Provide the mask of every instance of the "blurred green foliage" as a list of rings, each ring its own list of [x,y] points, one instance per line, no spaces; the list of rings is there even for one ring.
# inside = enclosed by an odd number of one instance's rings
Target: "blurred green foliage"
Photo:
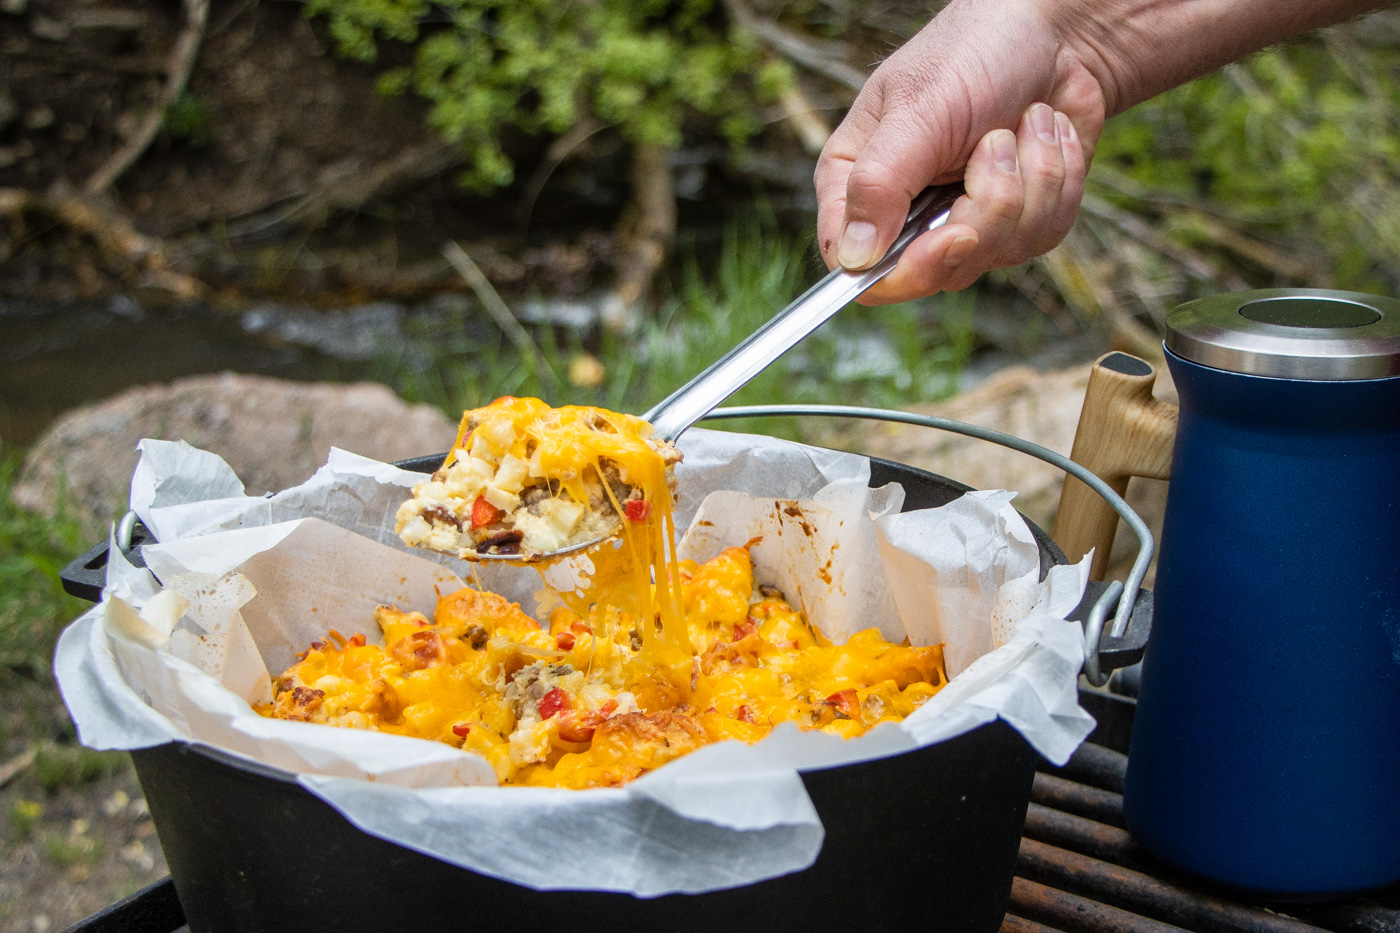
[[[46,517],[23,509],[11,502],[10,495],[19,463],[15,456],[0,456],[0,681],[17,673],[45,681],[49,679],[55,641],[61,628],[88,605],[64,593],[59,575],[63,567],[92,543],[79,523],[67,515],[60,502],[56,515]]]
[[[28,837],[43,816],[44,808],[41,802],[18,798],[11,803],[8,813],[8,817],[14,838],[22,840]]]
[[[99,840],[86,835],[76,834],[61,835],[56,833],[45,833],[41,838],[41,845],[46,857],[52,864],[65,868],[83,864],[91,864],[100,860],[104,853],[104,848]]]
[[[128,757],[124,752],[96,751],[74,744],[61,744],[45,742],[38,747],[34,762],[34,774],[41,787],[48,793],[54,793],[63,788],[79,786],[122,772],[127,765]]]
[[[411,90],[431,102],[429,121],[446,139],[463,145],[470,158],[463,182],[482,191],[511,182],[514,167],[502,146],[502,135],[511,127],[530,133],[562,134],[589,116],[616,127],[627,140],[671,146],[679,144],[683,122],[694,115],[710,118],[719,132],[737,145],[760,129],[755,103],[775,96],[793,78],[786,63],[765,61],[761,50],[742,32],[730,30],[715,0],[439,0],[309,0],[307,13],[326,17],[341,54],[367,61],[376,59],[381,38],[416,44],[413,65],[387,70],[380,82],[386,94]]]
[[[1360,23],[1331,29],[1251,57],[1142,104],[1108,123],[1096,156],[1091,189],[1117,205],[1148,216],[1178,244],[1225,260],[1257,286],[1303,284],[1400,293],[1400,60],[1400,43]],[[1276,253],[1232,238],[1230,232],[1244,233]]]
[[[170,104],[163,115],[162,128],[170,138],[184,143],[194,148],[201,148],[208,143],[211,116],[208,106],[203,98],[186,91]]]

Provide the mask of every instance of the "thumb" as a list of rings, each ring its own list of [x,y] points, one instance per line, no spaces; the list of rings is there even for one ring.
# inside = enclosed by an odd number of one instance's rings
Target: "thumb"
[[[879,260],[897,237],[905,221],[912,198],[942,175],[946,175],[959,164],[958,153],[951,152],[942,134],[933,131],[926,119],[915,118],[906,113],[887,113],[853,163],[847,178],[844,221],[837,256],[839,264],[849,270],[864,269]]]

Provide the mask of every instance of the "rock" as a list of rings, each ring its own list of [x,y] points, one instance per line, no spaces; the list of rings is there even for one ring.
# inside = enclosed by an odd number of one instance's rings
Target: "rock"
[[[11,498],[22,507],[52,515],[62,488],[69,508],[96,530],[125,510],[131,476],[139,456],[134,447],[141,438],[180,439],[223,456],[243,480],[250,495],[283,489],[302,482],[324,463],[330,446],[389,461],[444,452],[454,440],[456,425],[435,407],[407,404],[382,385],[366,383],[343,385],[295,382],[229,373],[183,379],[171,384],[134,388],[94,405],[74,410],[59,418],[29,451]]]
[[[876,423],[861,429],[848,447],[861,452],[913,465],[981,489],[1009,489],[1017,492],[1016,507],[1048,532],[1052,526],[1064,474],[1053,466],[1013,450],[973,438],[916,426]],[[934,415],[998,430],[1068,456],[1072,448],[1090,368],[1088,363],[1068,369],[1041,373],[1024,366],[1009,367],[972,389],[943,403],[916,408],[919,413]],[[1167,483],[1134,478],[1129,484],[1126,500],[1159,536]],[[1109,575],[1122,579],[1137,553],[1136,537],[1120,522]],[[1174,403],[1177,397],[1164,367],[1158,367],[1157,396]]]

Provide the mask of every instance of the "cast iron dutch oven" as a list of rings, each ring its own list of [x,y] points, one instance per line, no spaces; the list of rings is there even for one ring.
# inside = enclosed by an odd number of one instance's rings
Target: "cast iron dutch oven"
[[[670,895],[649,899],[598,891],[539,891],[472,872],[364,833],[296,783],[295,775],[201,746],[173,743],[131,752],[191,931],[195,933],[244,933],[277,929],[346,932],[538,929],[580,933],[628,931],[919,931],[923,933],[991,933],[999,928],[1007,905],[1037,755],[1017,732],[998,720],[948,741],[892,757],[802,773],[803,781],[826,830],[817,862],[803,871],[751,885],[696,895]],[[906,490],[905,510],[941,507],[970,487],[908,466],[871,458],[871,486],[899,482]],[[64,571],[70,589],[95,600],[100,592],[99,547]],[[1028,521],[1040,549],[1042,573],[1066,559],[1048,535]],[[430,473],[443,459],[441,455],[399,463],[406,469]],[[676,819],[677,846],[684,846],[684,823]],[[658,808],[658,826],[664,826],[669,811]]]

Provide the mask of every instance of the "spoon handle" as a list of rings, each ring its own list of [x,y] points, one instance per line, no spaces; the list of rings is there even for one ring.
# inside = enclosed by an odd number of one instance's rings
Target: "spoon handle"
[[[964,192],[961,184],[929,187],[914,199],[904,227],[882,260],[866,270],[849,272],[839,266],[720,359],[642,416],[652,423],[659,438],[670,442],[753,378],[767,366],[893,270],[906,247],[921,234],[946,224],[953,203]]]

